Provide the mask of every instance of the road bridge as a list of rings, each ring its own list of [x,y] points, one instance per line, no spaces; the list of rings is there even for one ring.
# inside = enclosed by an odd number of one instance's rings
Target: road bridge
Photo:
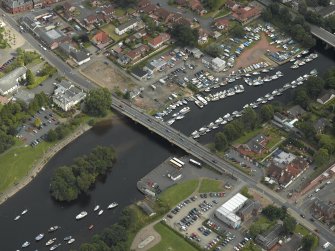
[[[334,48],[335,48],[335,35],[322,28],[318,27],[314,25],[310,25],[311,29],[311,34],[318,38],[319,39],[326,43],[330,46]]]

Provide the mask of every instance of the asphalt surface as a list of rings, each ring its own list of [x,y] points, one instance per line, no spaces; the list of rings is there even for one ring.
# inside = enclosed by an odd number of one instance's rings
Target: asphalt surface
[[[136,108],[114,97],[112,107],[139,123],[160,135],[172,143],[198,158],[205,163],[222,172],[226,172],[242,180],[250,186],[262,192],[277,204],[287,206],[292,215],[296,217],[298,222],[306,226],[312,231],[315,229],[319,229],[319,235],[324,238],[335,246],[335,234],[318,223],[311,223],[307,220],[298,216],[303,212],[294,205],[289,203],[279,195],[263,185],[258,183],[252,178],[230,165],[220,158],[214,155],[206,148],[197,142],[174,129],[168,126],[163,122],[156,120],[150,116],[140,111]],[[54,54],[54,53],[48,50],[44,51],[40,46],[33,36],[26,32],[23,32],[22,35],[31,45],[37,51],[51,64],[58,69],[59,73],[65,76],[70,80],[85,89],[89,89],[96,88],[96,85],[85,78],[71,68]],[[5,13],[1,8],[0,10],[0,14],[5,14],[4,19],[15,29],[19,32],[19,26],[14,18]],[[202,18],[197,18],[203,27],[207,27],[211,23],[210,19],[206,21]],[[169,6],[165,3],[160,3],[162,7],[168,6],[167,9],[173,8],[172,12],[180,9]],[[194,16],[192,12],[187,11],[184,16],[190,15]],[[152,2],[157,2],[160,0],[152,0]]]

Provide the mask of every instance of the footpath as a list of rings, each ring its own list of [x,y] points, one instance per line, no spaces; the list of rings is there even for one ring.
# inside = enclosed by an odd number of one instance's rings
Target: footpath
[[[11,187],[0,195],[0,204],[4,203],[5,201],[14,195],[20,190],[23,188],[32,181],[43,168],[51,158],[57,154],[60,150],[70,143],[76,139],[91,128],[92,127],[86,124],[81,126],[75,130],[72,134],[60,141],[54,146],[48,149],[47,151],[42,157],[31,169],[25,177],[17,184]]]

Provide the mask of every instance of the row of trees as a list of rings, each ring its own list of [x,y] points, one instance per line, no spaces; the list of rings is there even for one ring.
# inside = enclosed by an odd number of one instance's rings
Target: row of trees
[[[53,198],[59,201],[66,201],[68,202],[76,199],[82,193],[87,193],[90,187],[94,184],[96,180],[99,175],[105,175],[107,171],[111,169],[116,160],[116,157],[114,149],[110,147],[106,147],[98,146],[90,154],[82,156],[76,159],[73,165],[69,166],[65,166],[57,168],[52,178],[50,186],[50,192]]]
[[[215,149],[219,151],[223,151],[227,149],[230,143],[243,135],[243,133],[249,131],[253,130],[258,127],[262,123],[266,122],[273,118],[274,112],[282,109],[278,103],[270,104],[263,105],[259,111],[257,112],[251,108],[244,109],[244,113],[241,118],[235,120],[231,122],[224,127],[223,131],[216,134],[214,143]]]
[[[28,106],[23,102],[19,101],[12,103],[5,104],[2,108],[0,112],[0,153],[1,153],[10,148],[15,142],[14,137],[17,133],[17,129],[26,121],[27,121],[30,116],[34,114],[43,106],[47,106],[49,102],[48,97],[43,93],[36,94],[34,98]]]
[[[272,3],[269,8],[263,9],[262,16],[265,21],[268,21],[273,23],[279,27],[303,45],[304,47],[309,48],[314,46],[316,42],[312,37],[310,33],[310,28],[305,19],[303,15],[298,15],[293,18],[288,8],[280,6],[278,3]]]

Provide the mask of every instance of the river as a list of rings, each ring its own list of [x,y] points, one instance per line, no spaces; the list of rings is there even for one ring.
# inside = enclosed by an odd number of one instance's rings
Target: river
[[[23,250],[48,250],[45,246],[45,242],[53,236],[64,243],[58,250],[68,250],[69,248],[62,240],[66,235],[73,235],[77,240],[72,247],[77,247],[81,243],[89,240],[92,235],[99,232],[105,227],[115,222],[124,207],[143,197],[136,188],[136,182],[169,156],[173,154],[178,155],[182,152],[154,134],[124,117],[116,117],[113,122],[97,126],[83,135],[66,147],[55,156],[37,176],[32,182],[14,196],[0,206],[0,251],[8,251],[20,249],[22,244],[27,240],[31,242],[31,246]],[[62,165],[70,164],[74,158],[87,153],[97,145],[109,145],[115,147],[117,154],[117,162],[109,175],[104,180],[97,183],[88,196],[83,197],[71,204],[56,203],[51,198],[48,191],[50,179],[54,169]],[[183,120],[177,122],[172,126],[188,135],[193,131],[225,114],[242,108],[244,104],[252,102],[269,92],[280,87],[315,68],[321,73],[334,64],[334,55],[321,54],[318,59],[296,70],[290,69],[288,64],[278,67],[284,74],[283,78],[267,83],[260,87],[250,87],[245,85],[245,92],[218,102],[212,102],[203,109],[200,109],[190,103],[191,111]],[[93,207],[98,204],[104,208],[113,201],[119,202],[119,207],[110,211],[105,210],[102,216],[93,215]],[[60,225],[61,229],[52,234],[48,234],[39,244],[34,241],[35,236],[42,232],[47,233],[47,229],[53,225]],[[75,216],[82,210],[88,211],[90,215],[79,221],[75,221]],[[213,139],[213,132],[200,138],[200,143],[206,143]],[[30,211],[18,221],[13,221],[14,217],[26,208]],[[290,91],[286,91],[279,99],[288,100],[290,96]],[[88,230],[89,224],[94,224],[94,229]],[[219,88],[214,91],[223,90]],[[241,83],[236,82],[232,85]]]

